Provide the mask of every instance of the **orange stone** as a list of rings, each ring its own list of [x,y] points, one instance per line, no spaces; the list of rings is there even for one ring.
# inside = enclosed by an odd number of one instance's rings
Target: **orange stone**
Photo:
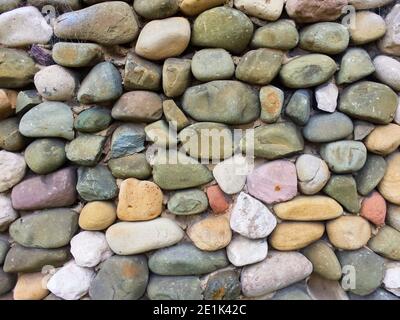
[[[227,197],[223,191],[222,191],[218,185],[214,185],[209,187],[206,191],[210,207],[215,214],[217,214],[225,212],[229,207],[229,202]]]
[[[376,225],[383,225],[385,221],[386,213],[387,208],[385,199],[380,195],[380,193],[375,191],[367,197],[362,201],[361,210],[360,212],[362,216]]]

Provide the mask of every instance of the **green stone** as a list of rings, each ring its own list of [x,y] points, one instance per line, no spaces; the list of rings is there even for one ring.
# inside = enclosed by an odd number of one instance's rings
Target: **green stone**
[[[11,274],[4,272],[1,268],[0,271],[0,295],[2,295],[10,291],[14,288],[17,281],[17,275],[13,274]]]
[[[384,158],[380,156],[372,154],[368,154],[366,162],[362,169],[357,173],[355,177],[357,185],[357,190],[361,195],[366,196],[372,191],[373,191],[382,179],[385,173],[387,164]]]
[[[116,158],[137,153],[145,149],[144,144],[146,138],[143,125],[139,124],[125,124],[120,126],[114,131],[111,142],[111,158]]]
[[[11,152],[16,151],[20,151],[25,147],[26,143],[26,139],[19,131],[19,123],[18,118],[8,118],[0,121],[0,148]]]
[[[26,163],[30,169],[34,172],[38,174],[47,174],[56,170],[62,166],[66,162],[65,144],[63,140],[57,139],[37,139],[30,144],[26,149],[24,154]]]
[[[369,81],[362,81],[348,87],[341,93],[339,106],[339,110],[354,118],[369,121],[378,124],[388,124],[393,120],[398,104],[398,98],[396,93],[389,87],[383,84]]]
[[[9,242],[5,239],[1,239],[0,242],[0,265],[2,265],[4,263],[6,255],[9,250],[10,246]]]
[[[305,88],[317,86],[328,81],[333,76],[337,69],[336,62],[328,56],[320,54],[310,54],[298,57],[291,60],[281,68],[280,77],[284,85],[290,88]]]
[[[55,62],[60,65],[66,67],[85,67],[92,66],[101,61],[104,60],[104,54],[102,49],[99,45],[92,43],[80,43],[62,42],[58,42],[53,46],[52,53],[52,57]]]
[[[152,275],[150,279],[147,289],[147,295],[150,300],[202,300],[202,294],[201,283],[198,277],[192,276],[162,276]]]
[[[164,94],[168,97],[177,97],[182,95],[190,84],[191,78],[191,60],[185,59],[169,58],[164,61],[163,69],[162,74],[162,82]]]
[[[152,62],[146,60],[132,53],[129,53],[126,61],[124,75],[124,86],[125,90],[149,90],[156,91],[161,88],[161,83],[162,71],[160,66]]]
[[[284,300],[282,301],[298,300],[302,301],[307,300],[312,300],[311,298],[306,291],[306,289],[300,284],[296,284],[291,286],[278,290],[273,297],[272,300]]]
[[[25,113],[31,109],[33,107],[41,103],[42,102],[42,98],[38,93],[36,90],[28,90],[24,91],[20,91],[17,96],[16,103],[16,113],[21,115]]]
[[[386,220],[387,220],[387,224],[392,227],[398,231],[400,231],[400,206],[390,205],[387,211],[387,215]]]
[[[146,0],[134,0],[134,10],[141,16],[145,18],[150,20],[167,18],[173,15],[178,12],[179,8],[178,0],[154,0],[150,1]]]
[[[287,105],[285,109],[285,113],[295,124],[303,126],[307,123],[310,117],[311,110],[312,92],[308,90],[301,89],[294,92]]]
[[[208,208],[208,199],[206,195],[202,190],[196,189],[188,189],[190,190],[179,191],[173,194],[170,198],[168,202],[168,210],[174,214],[179,215],[191,215],[200,213],[204,211]]]
[[[78,228],[78,217],[77,213],[69,209],[50,209],[23,216],[10,225],[9,232],[14,241],[26,247],[49,249],[59,248],[68,244]]]
[[[351,293],[349,294],[350,300],[374,300],[372,301],[379,300],[400,300],[400,298],[383,289],[382,289],[379,288],[369,295],[363,296],[355,295]]]
[[[323,191],[332,198],[336,200],[347,209],[350,213],[358,213],[360,210],[360,202],[357,193],[356,182],[352,175],[333,175],[328,182]]]
[[[161,275],[174,275],[178,276],[187,275],[199,275],[209,273],[225,267],[229,264],[224,250],[222,250],[211,252],[202,251],[190,243],[180,243],[180,244],[170,247],[158,250],[149,258],[149,267],[152,272]]]
[[[65,148],[67,158],[72,162],[84,166],[91,166],[96,165],[99,161],[102,154],[102,149],[107,137],[100,136],[87,134],[82,134],[67,144]]]
[[[134,154],[123,157],[108,160],[108,166],[112,173],[115,178],[125,179],[130,178],[142,179],[147,179],[151,176],[152,170],[151,166],[148,163],[144,154]]]
[[[95,107],[82,111],[76,118],[74,124],[75,129],[81,132],[89,133],[93,133],[101,131],[105,129],[109,126],[112,121],[111,110],[105,107],[95,106]]]
[[[400,261],[400,232],[393,228],[389,226],[383,226],[378,232],[368,243],[368,247],[375,252],[389,259]]]
[[[241,285],[239,279],[239,272],[234,270],[224,270],[213,274],[209,276],[204,293],[204,300],[235,300],[239,298],[241,290]]]
[[[190,123],[187,117],[186,116],[179,108],[173,100],[167,100],[163,101],[163,112],[166,119],[169,123],[169,125],[176,127],[177,131],[179,131],[184,128],[188,126]]]
[[[212,9],[204,11],[195,19],[192,30],[192,44],[198,46],[216,48],[222,48],[237,54],[244,51],[251,39],[254,28],[252,21],[242,12],[228,7],[217,7]]]
[[[163,120],[159,120],[150,124],[146,126],[144,130],[146,134],[147,139],[152,142],[156,145],[160,147],[166,148],[168,147],[177,145],[177,136],[174,127],[170,128],[167,122]]]
[[[194,76],[197,80],[205,82],[217,80],[231,79],[235,72],[235,66],[231,56],[226,50],[222,49],[203,49],[195,53],[192,59],[191,65],[191,69]]]
[[[352,83],[361,79],[375,72],[375,68],[367,51],[363,49],[358,48],[354,48],[347,51],[342,58],[341,63],[340,69],[337,75],[337,81],[338,85]]]

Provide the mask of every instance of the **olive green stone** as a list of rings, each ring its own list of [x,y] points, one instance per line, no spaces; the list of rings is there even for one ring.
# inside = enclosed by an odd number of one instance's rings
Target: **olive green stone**
[[[33,80],[33,77],[38,70],[33,59],[24,51],[15,49],[0,48],[0,88],[18,88],[23,87],[34,81]]]
[[[205,82],[216,80],[220,80],[229,79],[234,75],[235,71],[235,66],[231,56],[226,50],[222,49],[203,49],[195,53],[192,59],[191,65],[191,69],[194,76],[197,80]]]
[[[190,84],[191,76],[191,60],[185,59],[170,58],[164,61],[162,76],[162,80],[163,88],[164,92],[167,97],[176,97],[182,95]]]
[[[275,123],[280,117],[284,101],[284,92],[280,89],[274,86],[270,85],[261,88],[259,93],[261,109],[261,113],[260,118],[263,122],[270,123]]]
[[[150,279],[147,289],[147,295],[150,300],[202,300],[202,294],[201,283],[198,277],[192,276],[162,276],[152,275]]]
[[[280,123],[257,127],[254,131],[254,146],[252,146],[252,141],[247,142],[247,138],[243,138],[241,142],[241,148],[247,155],[254,147],[254,156],[264,158],[271,160],[285,157],[303,150],[304,146],[304,142],[302,137],[296,126],[288,122]]]
[[[300,48],[313,52],[328,54],[332,55],[337,54],[343,52],[347,48],[349,44],[350,36],[348,31],[346,27],[341,24],[337,23],[329,22],[323,22],[319,23],[313,24],[302,29],[300,33],[300,42],[299,44]]]
[[[0,121],[0,148],[9,151],[20,151],[25,147],[26,143],[26,139],[19,131],[19,123],[18,118],[8,118]]]
[[[53,60],[58,64],[65,67],[85,67],[92,66],[104,59],[104,54],[101,47],[99,45],[92,43],[80,43],[62,42],[58,42],[53,46],[52,55]]]
[[[176,133],[174,127],[169,127],[168,123],[163,120],[160,120],[147,125],[144,129],[147,139],[152,142],[156,145],[160,147],[166,148],[172,146],[177,145],[177,138]]]
[[[342,58],[341,62],[340,69],[337,75],[337,84],[345,84],[352,83],[361,79],[375,72],[375,68],[369,55],[368,52],[363,49],[358,48],[354,48],[347,51]]]
[[[104,130],[109,126],[112,121],[111,110],[105,107],[95,106],[80,113],[76,118],[74,124],[75,129],[81,132],[90,133],[98,132]]]
[[[341,266],[339,262],[337,257],[331,247],[324,241],[319,241],[310,245],[303,250],[303,254],[310,260],[313,265],[313,271],[321,276],[326,279],[331,280],[340,280],[342,273]]]
[[[255,48],[269,48],[281,50],[290,50],[296,47],[299,41],[299,34],[297,30],[294,21],[282,19],[275,22],[269,23],[266,25],[257,29],[251,42],[251,46]]]
[[[368,243],[368,247],[375,252],[389,259],[400,261],[400,232],[393,228],[389,226],[383,226],[378,232]]]
[[[22,3],[22,0],[3,0],[0,4],[0,13],[1,13],[18,8]]]
[[[393,120],[398,104],[398,98],[395,92],[389,87],[383,84],[369,81],[364,81],[355,84],[348,87],[341,93],[339,106],[339,110],[349,115],[354,118],[369,121],[378,124],[388,124]]]
[[[10,244],[7,239],[1,239],[0,242],[0,265],[2,265],[3,264],[8,251],[9,251],[10,245]]]
[[[389,206],[387,212],[387,216],[386,221],[388,225],[389,225],[398,231],[400,231],[400,206],[390,205]]]
[[[42,102],[42,98],[38,93],[36,90],[28,90],[24,91],[20,91],[17,96],[16,103],[16,113],[21,114],[23,114],[30,110],[33,107],[41,103]]]
[[[360,202],[358,198],[357,192],[356,183],[352,175],[333,175],[328,182],[323,191],[332,198],[336,200],[347,209],[350,213],[358,213],[360,210]]]
[[[152,172],[152,168],[147,161],[144,154],[135,154],[108,160],[108,166],[111,170],[112,174],[115,178],[125,179],[129,178],[146,179],[150,177]]]
[[[2,295],[8,292],[14,288],[17,281],[17,275],[13,274],[11,274],[4,272],[1,268],[0,271],[0,295]]]
[[[146,60],[132,53],[129,53],[126,61],[123,81],[125,90],[151,90],[156,91],[160,89],[161,85],[162,70],[160,66],[152,62]]]
[[[256,120],[260,114],[260,104],[258,95],[251,87],[238,81],[215,81],[188,88],[183,96],[182,107],[185,112],[194,119],[198,121],[205,121],[218,122],[228,124],[245,124]]]
[[[65,144],[63,140],[59,139],[38,139],[34,141],[26,148],[24,156],[25,156],[25,160],[29,168],[34,172],[38,174],[47,174],[56,170],[62,166],[66,162]]]
[[[222,48],[237,54],[245,50],[252,37],[254,26],[250,19],[243,12],[227,7],[217,7],[212,9],[204,11],[195,19],[192,30],[192,44],[196,46],[218,48]]]
[[[204,293],[204,300],[235,300],[239,298],[241,290],[241,285],[239,279],[239,272],[234,270],[223,270],[215,273],[210,276],[207,281],[206,287]]]
[[[291,60],[281,68],[280,77],[284,85],[290,88],[306,88],[319,85],[329,80],[333,76],[337,69],[336,62],[328,56],[320,54],[310,54],[298,57]]]
[[[261,48],[263,49],[252,50],[246,53],[241,59],[236,69],[235,75],[237,79],[246,82],[253,84],[264,85],[268,84],[275,78],[279,71],[281,67],[283,58],[283,52],[278,50]]]
[[[105,142],[106,138],[101,136],[86,134],[82,134],[67,144],[65,148],[67,158],[72,162],[84,166],[92,166],[96,164],[100,159],[102,153],[102,149]]]
[[[294,92],[287,105],[285,109],[285,114],[294,122],[298,125],[304,125],[309,121],[311,111],[312,91],[308,90],[301,89]]]
[[[173,194],[170,198],[168,202],[168,210],[174,214],[179,215],[191,215],[200,213],[204,211],[208,208],[208,199],[206,195],[202,190],[196,189],[188,189],[190,190],[179,191]]]
[[[366,163],[361,170],[357,173],[355,177],[357,185],[357,189],[360,194],[364,196],[368,195],[372,191],[373,191],[382,179],[385,173],[387,164],[384,158],[378,155],[368,154]]]
[[[179,131],[184,128],[188,126],[190,123],[187,117],[186,116],[180,109],[173,100],[166,100],[164,101],[163,102],[163,112],[165,117],[169,124],[170,125],[174,126]]]
[[[150,1],[146,0],[134,0],[134,10],[141,16],[147,19],[153,20],[154,19],[161,19],[169,17],[173,15],[178,12],[179,8],[178,0],[154,0]]]

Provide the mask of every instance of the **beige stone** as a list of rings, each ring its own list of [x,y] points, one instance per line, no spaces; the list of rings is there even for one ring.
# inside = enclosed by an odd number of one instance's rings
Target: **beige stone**
[[[118,207],[117,208],[117,214],[119,219],[126,221],[135,221],[150,220],[155,218],[161,214],[162,210],[163,193],[159,187],[155,183],[148,181],[142,181],[132,178],[123,181],[120,187]]]
[[[46,286],[47,281],[46,280],[47,275],[37,272],[38,273],[33,273],[19,274],[17,282],[13,292],[13,296],[14,300],[41,300],[47,296],[49,292]]]
[[[8,117],[12,115],[15,111],[16,104],[16,100],[18,93],[17,91],[4,89],[0,89],[0,120]]]
[[[342,13],[343,7],[347,5],[348,1],[346,0],[286,0],[286,10],[289,16],[298,22],[305,23],[309,23],[321,21],[333,21],[337,19]]]
[[[384,36],[386,30],[386,26],[385,22],[383,18],[377,14],[369,11],[361,11],[356,13],[355,18],[356,23],[350,26],[349,30],[351,38],[354,44],[359,45],[365,44],[376,40]]]
[[[115,221],[116,217],[116,208],[114,203],[105,201],[94,201],[86,204],[83,208],[80,214],[79,219],[79,225],[82,229],[87,230],[94,231],[103,230],[109,227]]]
[[[369,135],[364,142],[367,148],[370,152],[385,156],[391,153],[397,149],[400,145],[400,126],[395,124],[390,124],[382,126],[377,126]]]
[[[386,172],[378,187],[380,193],[386,200],[395,204],[400,205],[400,152],[395,152],[387,158],[387,167]]]
[[[271,0],[267,1],[263,0],[234,0],[234,6],[238,9],[251,16],[266,20],[273,21],[277,20],[281,16],[283,9],[285,0]]]
[[[206,10],[223,4],[227,2],[229,0],[179,0],[179,6],[181,11],[186,15],[190,16],[197,15]]]

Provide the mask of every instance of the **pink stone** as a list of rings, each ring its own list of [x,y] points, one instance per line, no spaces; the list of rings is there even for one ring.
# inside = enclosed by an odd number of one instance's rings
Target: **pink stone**
[[[297,179],[296,168],[294,164],[285,160],[277,160],[263,165],[257,168],[247,176],[247,187],[250,194],[256,198],[268,204],[287,201],[295,197],[297,193]]]
[[[362,217],[363,217],[370,221],[376,225],[383,225],[385,221],[386,214],[387,208],[385,199],[380,195],[380,193],[375,191],[367,197],[362,201],[361,210],[360,212]]]

